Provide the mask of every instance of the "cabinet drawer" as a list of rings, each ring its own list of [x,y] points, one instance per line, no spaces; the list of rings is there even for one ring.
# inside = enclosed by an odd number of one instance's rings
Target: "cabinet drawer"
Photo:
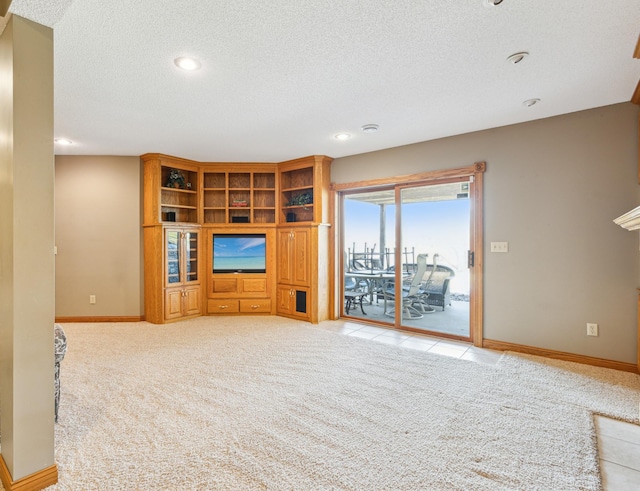
[[[253,299],[251,300],[240,300],[240,312],[252,312],[271,313],[271,299]]]
[[[239,312],[239,300],[228,300],[208,299],[208,308],[207,310],[209,314],[224,313],[235,313]]]

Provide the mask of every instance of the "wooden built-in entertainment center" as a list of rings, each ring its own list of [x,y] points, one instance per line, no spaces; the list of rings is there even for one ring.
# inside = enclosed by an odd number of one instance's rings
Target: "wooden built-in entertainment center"
[[[155,324],[204,315],[276,314],[316,323],[329,317],[329,183],[331,158],[324,156],[312,156],[280,163],[222,163],[198,162],[160,154],[144,154],[141,158],[144,170],[143,234],[144,240],[145,319]]]

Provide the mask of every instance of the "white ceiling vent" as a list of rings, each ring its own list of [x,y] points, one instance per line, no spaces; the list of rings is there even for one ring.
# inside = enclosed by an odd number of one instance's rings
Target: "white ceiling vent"
[[[527,57],[529,56],[529,52],[519,52],[511,55],[506,59],[506,61],[512,64],[517,64],[521,62]]]

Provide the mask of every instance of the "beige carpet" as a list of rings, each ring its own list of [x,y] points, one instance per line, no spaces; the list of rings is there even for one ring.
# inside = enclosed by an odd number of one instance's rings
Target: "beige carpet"
[[[60,480],[55,490],[520,490],[600,490],[593,412],[637,422],[640,375],[506,354],[496,367],[453,359],[332,333],[307,324],[276,317],[207,318],[163,326],[144,324],[65,324],[70,349],[62,366],[62,396],[59,423],[56,427],[56,455]]]

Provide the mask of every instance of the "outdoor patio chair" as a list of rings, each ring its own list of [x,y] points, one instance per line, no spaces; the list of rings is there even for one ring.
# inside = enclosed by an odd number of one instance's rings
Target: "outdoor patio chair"
[[[412,305],[422,313],[430,313],[435,312],[435,308],[429,304],[430,290],[435,274],[439,267],[437,263],[439,254],[435,253],[433,257],[433,262],[427,279],[421,282],[419,289],[415,296],[415,300]]]
[[[347,277],[345,280],[344,294],[345,300],[345,312],[348,316],[351,308],[359,305],[363,315],[367,315],[363,307],[363,298],[369,294],[367,288],[359,284],[355,278],[351,277]]]
[[[427,254],[417,254],[417,262],[416,271],[407,289],[403,288],[402,291],[401,306],[404,319],[420,319],[426,311],[421,312],[413,305],[418,303],[420,310],[424,307],[421,303],[421,297],[425,296],[421,289],[424,275],[427,271]],[[384,291],[384,296],[387,301],[396,301],[394,284],[390,284],[388,288]],[[390,316],[394,315],[393,309],[384,313]]]
[[[437,265],[430,281],[425,284],[423,289],[429,294],[425,301],[429,306],[436,307],[442,307],[443,312],[447,305],[451,306],[450,281],[455,275],[455,271],[447,266],[441,265]]]

